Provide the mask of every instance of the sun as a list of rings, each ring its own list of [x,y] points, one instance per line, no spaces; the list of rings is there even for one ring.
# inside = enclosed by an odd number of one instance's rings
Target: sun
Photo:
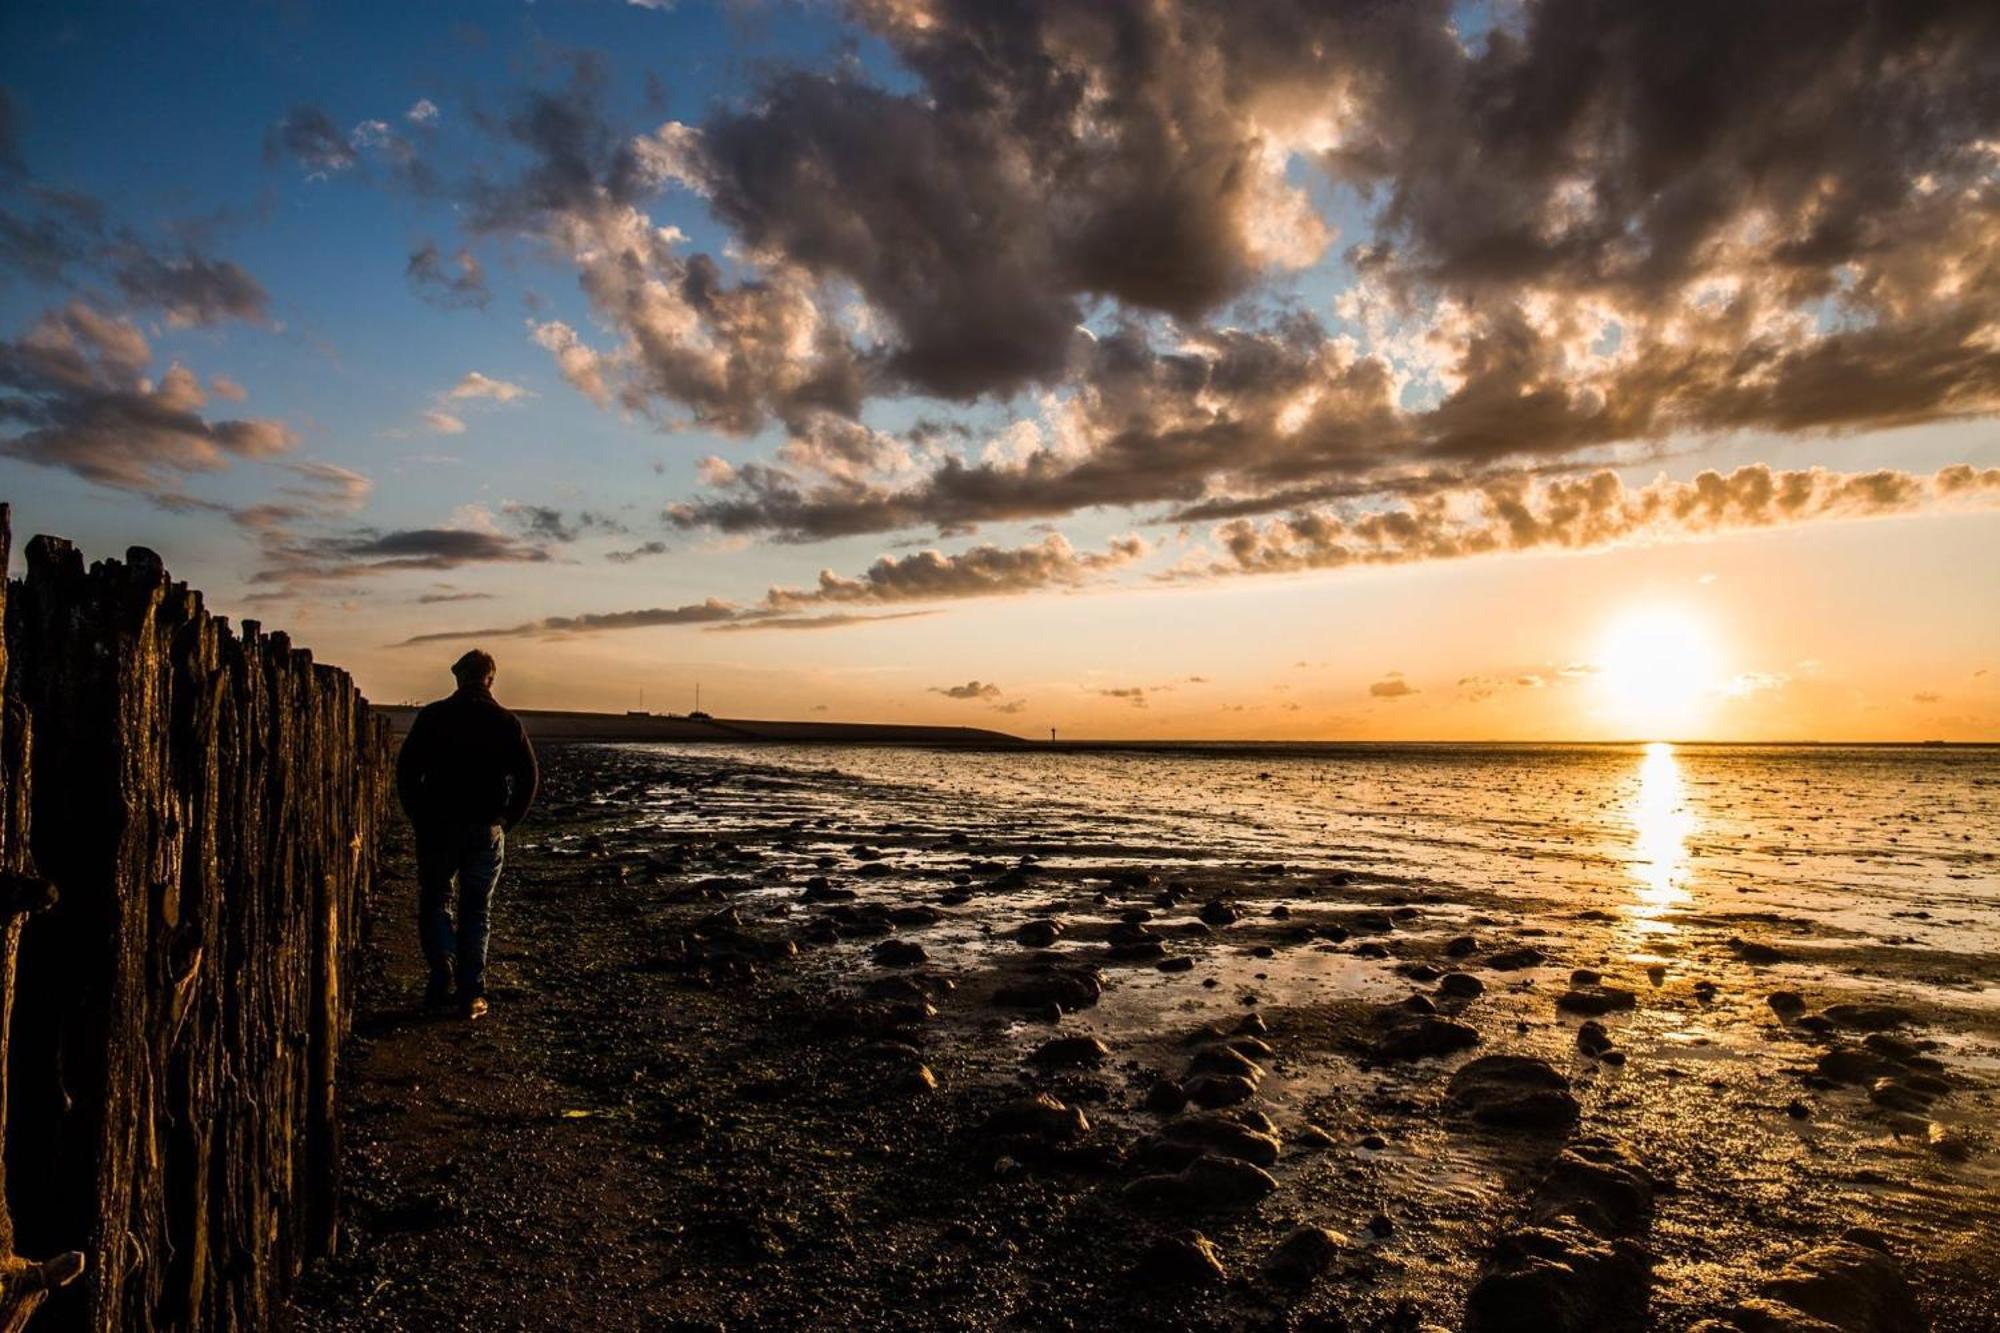
[[[1697,617],[1679,608],[1657,606],[1631,609],[1606,626],[1595,660],[1598,687],[1611,720],[1635,739],[1672,739],[1699,725],[1719,683],[1718,659],[1708,627]]]

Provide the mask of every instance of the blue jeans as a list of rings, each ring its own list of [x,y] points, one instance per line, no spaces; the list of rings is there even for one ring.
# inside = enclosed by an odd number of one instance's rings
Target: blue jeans
[[[420,942],[431,973],[433,988],[449,983],[455,962],[459,996],[469,998],[483,993],[490,927],[490,903],[504,864],[504,829],[498,824],[418,830],[417,855],[419,889],[418,924]],[[457,889],[456,929],[448,909],[455,880]]]

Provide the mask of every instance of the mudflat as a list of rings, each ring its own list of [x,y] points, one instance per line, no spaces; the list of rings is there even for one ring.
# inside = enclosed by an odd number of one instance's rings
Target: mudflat
[[[498,904],[492,1016],[475,1024],[422,1015],[409,878],[386,885],[346,1088],[347,1224],[338,1255],[310,1275],[293,1313],[303,1328],[1031,1329],[1808,1328],[1986,1330],[2000,1321],[2000,1207],[1994,1137],[2000,1051],[1990,756],[1708,757],[1655,752],[1449,756],[1034,756],[548,746],[546,804],[515,835]]]

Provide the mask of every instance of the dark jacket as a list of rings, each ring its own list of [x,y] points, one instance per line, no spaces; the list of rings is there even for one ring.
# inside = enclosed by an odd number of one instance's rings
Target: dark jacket
[[[520,721],[481,687],[461,687],[455,694],[420,709],[400,752],[397,769],[398,796],[409,819],[420,830],[501,823],[510,828],[526,814],[535,794],[539,777],[534,753]]]

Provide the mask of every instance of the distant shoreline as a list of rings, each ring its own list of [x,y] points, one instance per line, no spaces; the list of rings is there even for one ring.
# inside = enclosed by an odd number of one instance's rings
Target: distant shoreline
[[[1632,748],[1652,743],[1648,740],[1465,740],[1093,739],[1038,740],[984,728],[936,725],[691,717],[671,714],[622,714],[567,710],[516,709],[533,739],[546,741],[671,742],[900,745],[1002,750],[1055,750],[1065,752],[1216,752],[1233,754],[1329,751],[1347,752],[1470,749]],[[1849,749],[1971,751],[2000,749],[2000,741],[1823,741],[1801,740],[1758,741],[1674,740],[1667,743],[1681,749]],[[418,707],[412,705],[376,706],[399,734],[406,731]]]

